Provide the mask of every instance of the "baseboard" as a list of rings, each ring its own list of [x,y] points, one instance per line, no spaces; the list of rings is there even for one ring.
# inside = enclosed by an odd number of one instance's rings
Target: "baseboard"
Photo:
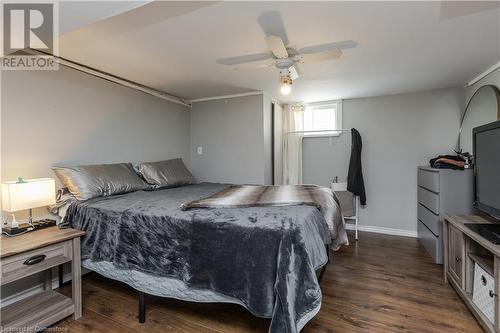
[[[359,231],[375,233],[400,236],[411,237],[416,238],[417,236],[417,231],[412,230],[398,229],[382,227],[374,226],[358,225],[358,229]],[[346,228],[349,230],[354,230],[355,226],[352,224],[346,224]]]

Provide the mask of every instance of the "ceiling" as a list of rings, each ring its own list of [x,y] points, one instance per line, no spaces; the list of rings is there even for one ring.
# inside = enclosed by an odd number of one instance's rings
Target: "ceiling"
[[[59,34],[63,34],[91,24],[104,19],[112,17],[147,4],[151,0],[133,1],[109,1],[104,0],[98,1],[62,1],[58,2],[59,17],[61,18],[59,24]]]
[[[500,61],[500,2],[305,2],[170,2],[156,1],[61,35],[60,40],[60,55],[66,58],[187,99],[195,99],[263,90],[283,102],[316,101],[343,98],[354,98],[411,92],[463,85],[472,78]],[[278,70],[274,68],[237,70],[216,63],[216,59],[266,52],[265,35],[258,23],[258,18],[265,12],[277,12],[281,15],[291,46],[301,47],[351,39],[357,43],[356,48],[346,49],[340,59],[319,63],[300,65],[301,77],[294,83],[292,94],[286,97],[279,94]]]
[[[61,1],[57,3],[59,16],[59,25],[56,30],[57,36],[61,35],[113,16],[121,14],[125,12],[139,7],[151,2],[151,0],[133,1],[109,1],[104,0],[100,1],[75,1]],[[11,37],[13,40],[17,40],[19,44],[24,42],[24,31],[16,29]],[[0,43],[3,43],[3,34],[0,34]]]

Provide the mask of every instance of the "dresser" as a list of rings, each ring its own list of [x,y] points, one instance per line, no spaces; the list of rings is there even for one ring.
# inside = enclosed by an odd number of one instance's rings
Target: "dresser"
[[[473,170],[470,169],[461,171],[459,170],[437,169],[424,166],[418,167],[417,205],[417,227],[418,239],[420,242],[433,258],[436,263],[443,264],[443,219],[445,214],[472,214],[473,210]]]

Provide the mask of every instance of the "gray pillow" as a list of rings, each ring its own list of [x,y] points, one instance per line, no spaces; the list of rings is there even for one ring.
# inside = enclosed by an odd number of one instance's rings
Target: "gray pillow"
[[[196,182],[194,177],[186,167],[181,158],[163,161],[142,163],[136,166],[137,172],[151,185],[155,188],[163,188],[176,187],[184,185],[193,184]]]
[[[52,169],[63,184],[78,200],[86,200],[94,197],[105,196],[141,190],[150,189],[150,186],[137,175],[130,163],[112,164],[92,165],[68,167],[53,167]]]

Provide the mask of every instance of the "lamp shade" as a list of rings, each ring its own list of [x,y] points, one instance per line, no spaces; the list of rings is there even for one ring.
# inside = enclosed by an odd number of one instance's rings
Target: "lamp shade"
[[[5,182],[1,184],[2,204],[2,210],[9,212],[13,212],[23,210],[45,206],[55,203],[55,179],[47,178],[38,179],[25,180],[22,182]]]

